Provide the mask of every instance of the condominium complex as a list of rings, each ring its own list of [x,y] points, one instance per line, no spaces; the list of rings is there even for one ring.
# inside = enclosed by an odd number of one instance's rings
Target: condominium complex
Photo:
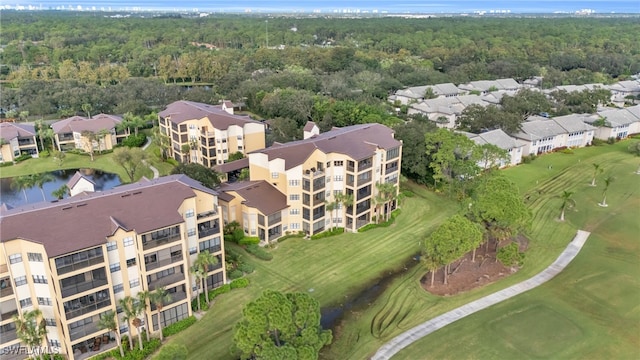
[[[37,158],[39,154],[36,141],[36,131],[33,125],[12,123],[8,122],[0,123],[0,163],[9,162],[13,161],[23,154],[27,154]]]
[[[310,122],[305,128],[305,139],[283,144],[276,143],[269,148],[249,153],[248,158],[238,161],[239,166],[248,166],[250,170],[250,182],[223,185],[220,189],[220,202],[223,220],[227,222],[236,221],[241,223],[247,236],[257,236],[264,242],[273,241],[287,232],[304,232],[311,235],[321,232],[333,226],[343,227],[348,231],[354,231],[380,217],[384,217],[396,207],[395,196],[398,190],[402,150],[402,143],[394,138],[393,130],[380,124],[366,124],[334,129],[320,134],[316,126]],[[383,183],[394,184],[393,194],[386,199],[380,195],[379,186]],[[233,162],[216,169],[233,168]]]
[[[263,123],[253,120],[247,116],[234,115],[233,104],[224,101],[221,105],[214,105],[185,101],[177,101],[167,106],[167,108],[158,114],[161,133],[169,137],[171,145],[170,155],[179,162],[190,163],[198,163],[208,167],[222,164],[229,159],[229,155],[237,152],[246,153],[265,148],[265,128]]]
[[[115,337],[97,326],[101,315],[110,310],[118,313],[119,334],[136,336],[137,332],[125,322],[118,301],[128,296],[135,296],[140,292],[164,287],[172,298],[163,305],[160,320],[165,326],[192,315],[190,303],[198,291],[196,280],[189,270],[199,252],[209,251],[218,258],[218,264],[210,266],[206,279],[210,289],[220,286],[226,281],[221,219],[216,192],[183,175],[174,175],[122,186],[104,192],[86,193],[56,202],[33,204],[11,209],[3,208],[0,213],[0,287],[0,346],[3,350],[3,358],[12,358],[8,350],[20,344],[12,317],[38,308],[46,321],[49,345],[72,359],[82,359],[114,346],[113,342],[107,346],[96,339]],[[141,329],[147,329],[153,333],[158,331],[158,309],[147,301]]]
[[[55,122],[51,126],[54,132],[55,141],[55,145],[58,151],[77,149],[87,152],[93,151],[111,150],[116,145],[122,142],[129,134],[128,129],[117,129],[118,125],[122,123],[123,119],[119,116],[104,114],[99,114],[90,118],[75,116]]]

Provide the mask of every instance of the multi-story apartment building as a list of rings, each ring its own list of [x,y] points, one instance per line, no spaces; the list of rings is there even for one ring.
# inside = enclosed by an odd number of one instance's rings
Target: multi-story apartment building
[[[96,347],[97,339],[116,335],[97,327],[100,316],[109,310],[117,312],[121,335],[138,335],[122,318],[122,310],[118,305],[119,299],[164,287],[171,297],[162,309],[160,320],[165,326],[192,315],[190,303],[198,291],[196,280],[189,270],[199,252],[208,251],[218,257],[218,264],[209,267],[207,282],[210,289],[222,285],[226,280],[220,214],[216,192],[183,175],[175,175],[118,187],[108,191],[86,194],[55,202],[34,204],[12,209],[3,209],[0,213],[0,279],[2,286],[0,294],[0,347],[5,349],[20,345],[12,315],[20,316],[26,310],[40,309],[46,322],[50,345],[70,359],[82,359],[116,345],[112,341],[108,346]],[[152,333],[158,331],[158,309],[147,301],[145,313],[139,317]]]
[[[0,163],[12,161],[23,154],[28,154],[34,157],[38,157],[39,154],[36,139],[36,132],[33,125],[23,124],[19,124],[8,122],[0,123]]]
[[[245,213],[234,218],[243,224],[247,235],[257,234],[263,240],[272,241],[287,231],[295,232],[302,231],[311,235],[321,232],[332,226],[344,227],[348,231],[354,231],[396,208],[396,201],[392,200],[380,205],[378,197],[378,183],[393,183],[397,195],[402,151],[402,143],[394,138],[393,130],[380,124],[362,124],[333,130],[319,134],[309,126],[305,139],[283,144],[275,144],[269,148],[247,154],[251,181],[260,187],[272,187],[282,194],[282,199],[276,196],[269,196],[269,203],[277,206],[268,207],[272,213],[258,212],[254,215],[247,211],[248,224],[244,223]],[[257,192],[250,191],[251,186],[234,185],[230,188],[221,187],[221,191],[234,196],[240,195],[248,205],[258,203]],[[230,214],[239,210],[225,207],[232,206],[231,202],[221,201],[222,212]],[[340,194],[349,195],[353,200],[351,204],[346,203]],[[333,204],[335,209],[327,211],[326,204]],[[239,195],[238,189],[245,189]],[[251,221],[255,215],[256,221]]]
[[[63,151],[73,149],[79,149],[88,152],[92,149],[96,151],[107,150],[111,150],[117,144],[122,142],[130,133],[127,129],[118,130],[117,127],[123,120],[120,116],[104,114],[99,114],[89,118],[75,116],[55,122],[51,126],[55,135],[55,145],[58,151]]]
[[[210,167],[221,164],[228,160],[230,154],[238,152],[245,153],[265,148],[265,128],[263,123],[253,120],[247,116],[239,116],[234,114],[232,105],[227,102],[217,106],[201,103],[185,101],[177,101],[167,106],[167,108],[159,113],[159,126],[162,133],[169,137],[171,144],[170,155],[178,161],[186,163],[197,163]]]

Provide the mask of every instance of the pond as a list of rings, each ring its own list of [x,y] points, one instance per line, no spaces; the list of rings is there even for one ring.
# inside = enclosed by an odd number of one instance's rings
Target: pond
[[[11,188],[12,178],[6,178],[0,179],[0,202],[15,207],[30,203],[43,202],[43,191],[46,201],[52,201],[57,199],[51,194],[68,182],[78,170],[84,175],[93,180],[96,184],[95,189],[97,191],[107,190],[121,184],[120,179],[117,174],[108,173],[93,169],[70,169],[68,170],[61,170],[50,172],[54,177],[53,181],[45,183],[42,190],[37,186],[33,186],[25,190],[27,199],[25,201],[25,193],[21,190],[15,190]]]

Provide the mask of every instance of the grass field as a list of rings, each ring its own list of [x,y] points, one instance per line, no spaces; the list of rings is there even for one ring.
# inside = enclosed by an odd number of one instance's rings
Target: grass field
[[[573,155],[561,154],[547,155],[528,165],[506,170],[506,174],[519,184],[524,194],[528,195],[535,218],[531,231],[530,254],[536,253],[536,247],[547,246],[547,239],[566,236],[565,226],[572,231],[583,229],[592,233],[581,253],[558,277],[540,287],[448,326],[420,340],[398,354],[394,359],[443,359],[466,358],[493,359],[530,358],[577,359],[637,359],[640,354],[640,250],[640,175],[635,174],[639,160],[626,153],[629,141],[610,146],[579,150]],[[575,191],[576,210],[568,211],[566,225],[557,222],[560,200],[555,197],[564,190]],[[602,199],[602,178],[609,173],[616,178],[607,192],[607,209],[597,205]],[[595,189],[589,185],[593,172],[592,162],[602,164],[605,170],[599,177],[600,183]],[[532,261],[528,255],[527,266]]]

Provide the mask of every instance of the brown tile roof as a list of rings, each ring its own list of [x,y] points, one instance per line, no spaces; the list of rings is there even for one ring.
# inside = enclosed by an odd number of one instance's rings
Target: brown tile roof
[[[218,165],[213,166],[214,171],[221,173],[227,173],[232,171],[239,170],[245,168],[249,168],[249,159],[245,157],[241,159],[233,161]]]
[[[35,136],[36,132],[34,125],[24,124],[19,124],[8,122],[2,122],[0,125],[0,136],[8,142],[18,137],[24,137]]]
[[[114,115],[98,114],[90,119],[79,116],[75,116],[55,122],[51,126],[55,133],[58,134],[72,132],[80,133],[84,131],[90,131],[96,133],[99,131],[104,129],[109,130],[114,129],[118,124],[122,122],[122,118]]]
[[[332,130],[310,138],[272,146],[266,149],[256,151],[253,153],[262,153],[267,154],[270,160],[281,158],[285,160],[285,169],[290,169],[303,163],[312,153],[316,148],[327,154],[332,153],[339,153],[349,156],[355,160],[360,160],[374,155],[376,148],[391,149],[400,146],[401,142],[393,138],[393,130],[381,124],[372,123],[368,124],[355,125],[342,128],[333,128]]]
[[[76,171],[72,178],[67,182],[66,186],[71,189],[74,185],[75,186],[80,179],[84,179],[89,182],[95,185],[95,182],[91,179],[78,171]]]
[[[234,191],[246,201],[243,202],[246,206],[255,208],[267,216],[284,209],[288,207],[286,196],[279,191],[272,185],[265,181],[261,180],[262,181],[247,181],[232,183],[225,183],[220,186],[220,191],[225,192],[230,191]]]
[[[182,100],[169,104],[166,109],[160,112],[159,115],[164,118],[169,118],[172,123],[178,124],[190,120],[208,118],[212,126],[217,129],[225,130],[232,125],[236,125],[241,127],[248,123],[254,123],[261,124],[261,122],[252,119],[248,116],[233,115],[228,113],[219,105],[213,105]]]
[[[79,198],[73,197],[56,202],[32,204],[0,211],[0,242],[8,241],[16,238],[20,238],[43,244],[49,257],[55,257],[86,248],[100,245],[106,243],[106,237],[112,235],[118,227],[143,233],[162,227],[174,225],[184,221],[177,210],[184,200],[195,196],[194,188],[212,194],[218,193],[183,175],[173,175],[156,179],[117,187],[107,191],[87,194]]]

